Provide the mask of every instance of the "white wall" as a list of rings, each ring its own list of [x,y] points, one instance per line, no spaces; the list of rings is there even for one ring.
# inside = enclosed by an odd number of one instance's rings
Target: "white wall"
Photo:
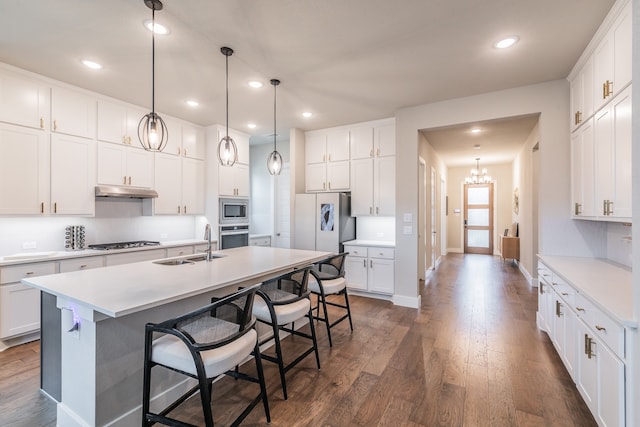
[[[539,190],[540,205],[539,210],[539,251],[546,254],[590,256],[592,251],[584,245],[585,235],[593,234],[592,230],[579,231],[577,226],[569,217],[567,210],[570,198],[570,152],[568,119],[569,103],[568,83],[565,79],[543,83],[398,110],[396,117],[396,142],[397,146],[396,161],[396,211],[399,218],[405,213],[410,213],[417,219],[418,154],[419,130],[436,127],[536,113],[540,113],[539,129],[540,157],[541,169],[545,171],[564,171],[561,173],[540,173]],[[417,234],[401,235],[402,222],[396,222],[396,292],[407,302],[419,303],[417,288],[418,267]]]
[[[365,216],[356,218],[356,239],[361,240],[371,240],[389,242],[395,242],[395,217],[376,217],[374,216],[370,217]]]

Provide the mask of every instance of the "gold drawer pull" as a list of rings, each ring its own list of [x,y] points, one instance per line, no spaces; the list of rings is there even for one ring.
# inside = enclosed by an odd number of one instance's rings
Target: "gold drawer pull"
[[[31,271],[28,272],[26,272],[25,275],[30,276],[28,275],[32,275],[35,273]]]
[[[605,331],[606,333],[606,328],[598,325],[595,326],[598,331]]]
[[[82,265],[81,264],[79,268],[82,269],[86,268],[88,266],[85,264]]]
[[[564,296],[568,296],[569,294],[565,292],[560,293]]]
[[[581,307],[576,307],[576,310],[579,311],[585,312],[585,309]]]

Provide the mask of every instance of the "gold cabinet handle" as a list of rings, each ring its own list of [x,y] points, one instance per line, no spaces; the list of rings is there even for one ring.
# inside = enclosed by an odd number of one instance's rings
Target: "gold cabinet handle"
[[[181,153],[181,149],[179,146],[177,149],[177,154],[179,157]]]
[[[323,190],[327,189],[326,188],[326,184],[327,183],[323,182]]]
[[[127,137],[123,135],[122,138],[122,143],[126,145],[127,143]]]
[[[379,215],[379,207],[376,207],[376,215]]]
[[[373,268],[373,262],[374,261],[370,260],[370,268]]]
[[[85,264],[82,265],[81,264],[79,268],[82,269],[86,268],[88,266]]]
[[[41,202],[40,208],[40,212],[43,213],[44,213],[44,202]]]
[[[565,292],[560,293],[564,296],[568,296],[569,294]]]
[[[132,181],[131,176],[129,176],[128,179],[128,184],[131,185]]]
[[[379,157],[380,155],[380,148],[377,148],[376,152],[376,156]]]
[[[363,262],[363,267],[366,268],[366,259],[364,259]]]
[[[40,128],[43,129],[44,129],[44,117],[41,117],[40,120]]]
[[[127,177],[125,176],[123,176],[123,184],[126,184],[126,181]]]
[[[181,212],[181,207],[179,204],[177,210],[178,208],[178,214],[182,213]]]
[[[554,286],[557,286],[559,284],[555,282],[552,282],[553,287]]]
[[[184,205],[183,212],[185,214],[187,214],[187,207],[188,206]]]
[[[373,147],[370,151],[370,157],[373,157],[373,152],[374,154]]]
[[[584,337],[584,353],[587,355],[589,355],[589,343],[590,337],[589,339],[588,334],[585,334]]]
[[[556,316],[559,317],[562,315],[561,310],[561,308],[562,304],[558,301],[556,299]]]
[[[595,326],[598,331],[602,331],[606,332],[606,328],[598,325]]]
[[[54,202],[54,213],[57,213],[57,202]]]
[[[373,207],[370,206],[370,214],[373,214]]]
[[[582,206],[581,204],[576,202],[575,205],[575,214],[576,216],[581,214],[582,212]]]
[[[602,95],[603,99],[606,99],[607,95],[607,85],[608,84],[604,83],[602,85]]]
[[[28,271],[30,272],[26,272],[25,275],[30,276],[28,275],[32,275],[35,273],[32,271]]]
[[[185,156],[186,158],[187,154],[187,150],[185,147],[183,150],[183,156]]]
[[[57,129],[57,120],[54,120],[53,123],[53,130],[56,131]]]
[[[323,154],[322,161],[325,162],[326,160],[326,156],[327,155]]]
[[[328,185],[328,189],[331,189],[331,184],[329,181]]]
[[[577,312],[578,311],[585,312],[585,309],[581,307],[576,307]]]
[[[607,213],[610,215],[612,215],[614,214],[613,207],[613,201],[608,201],[607,209]]]

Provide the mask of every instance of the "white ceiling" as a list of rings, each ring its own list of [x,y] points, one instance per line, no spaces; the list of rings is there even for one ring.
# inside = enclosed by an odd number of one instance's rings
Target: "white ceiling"
[[[169,26],[171,35],[156,37],[156,110],[203,125],[225,122],[224,59],[219,48],[226,45],[236,50],[230,58],[230,126],[254,135],[253,141],[273,133],[273,89],[268,80],[278,77],[282,82],[278,89],[278,134],[287,139],[289,127],[309,130],[390,117],[400,108],[466,96],[566,77],[614,1],[610,0],[546,0],[524,1],[502,0],[395,0],[163,0],[165,9],[156,13],[156,22]],[[141,24],[152,15],[142,0],[46,0],[34,1],[0,0],[0,61],[151,109],[151,35]],[[511,33],[520,35],[520,43],[508,50],[494,50],[491,43]],[[79,63],[85,57],[105,65],[101,71],[89,70]],[[266,84],[260,91],[248,88],[248,80],[258,79]],[[199,100],[200,106],[193,110],[184,104],[189,97]],[[309,120],[299,116],[305,109],[316,114]],[[254,131],[245,127],[250,121],[259,125]]]

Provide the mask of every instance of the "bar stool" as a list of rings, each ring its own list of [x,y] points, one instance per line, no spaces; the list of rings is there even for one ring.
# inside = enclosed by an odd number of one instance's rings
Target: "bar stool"
[[[259,341],[259,346],[273,339],[275,344],[276,357],[262,352],[262,358],[278,365],[283,392],[284,400],[288,398],[286,386],[285,373],[314,351],[318,369],[320,369],[320,363],[316,337],[314,323],[312,319],[311,304],[307,288],[310,266],[280,276],[264,282],[257,292],[253,308],[253,314],[257,319],[257,321],[271,326],[273,335]],[[284,331],[296,336],[300,336],[311,340],[312,345],[291,362],[285,366],[281,345],[279,331]],[[310,334],[305,333],[295,329],[295,322],[305,317],[309,318]],[[291,323],[291,328],[287,327]]]
[[[157,423],[173,426],[193,426],[175,419],[167,415],[199,390],[204,415],[205,425],[209,427],[214,425],[211,404],[212,381],[223,374],[260,384],[260,392],[234,421],[234,425],[239,424],[262,399],[267,422],[271,421],[260,354],[257,343],[257,333],[254,327],[255,321],[251,316],[255,294],[260,284],[243,289],[221,299],[214,300],[211,304],[181,316],[156,324],[148,323],[145,328],[145,343],[142,418],[142,426],[148,426]],[[198,380],[198,384],[158,413],[150,412],[151,368],[160,366]],[[252,353],[255,357],[257,378],[239,372],[238,368]]]
[[[314,264],[308,286],[312,294],[316,295],[316,306],[311,309],[316,312],[314,319],[324,322],[326,326],[330,348],[332,345],[331,328],[347,318],[352,332],[353,327],[348,296],[346,285],[344,266],[345,260],[348,253],[342,253],[333,256]],[[331,323],[328,316],[327,305],[338,307],[346,310],[346,313]],[[327,300],[327,295],[343,295],[345,303],[341,304]],[[320,314],[320,304],[322,304],[324,318]]]

